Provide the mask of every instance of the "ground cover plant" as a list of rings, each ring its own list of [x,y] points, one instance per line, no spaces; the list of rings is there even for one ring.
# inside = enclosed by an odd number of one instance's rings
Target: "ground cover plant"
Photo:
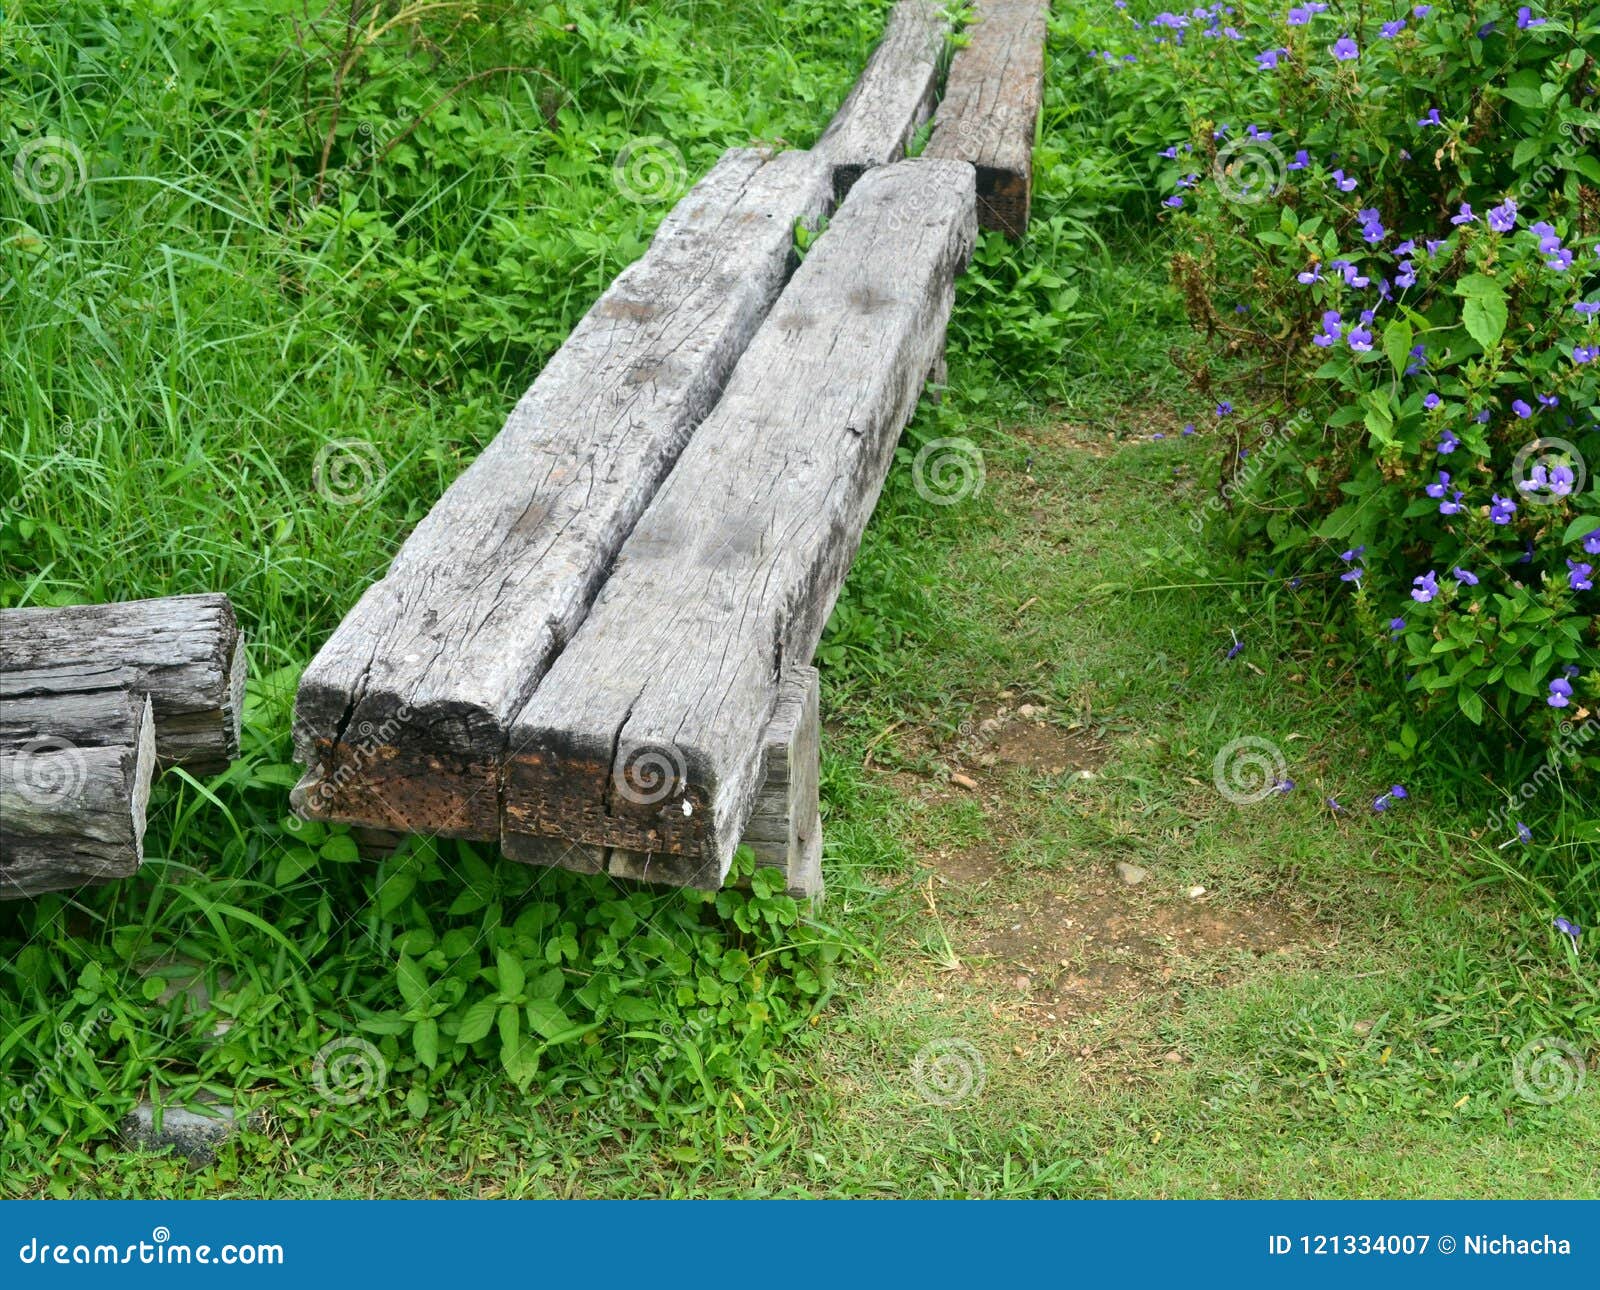
[[[1228,203],[1206,146],[1275,129],[1256,57],[1195,66],[1212,15],[1189,13],[1184,46],[1155,9],[1057,4],[1029,242],[983,238],[952,318],[949,388],[914,421],[823,645],[827,902],[810,916],[765,884],[706,898],[515,866],[466,843],[421,841],[374,865],[344,831],[291,820],[288,713],[299,668],[685,184],[732,143],[815,138],[881,29],[881,2],[465,7],[392,21],[404,8],[196,10],[78,1],[0,18],[22,71],[3,80],[6,161],[46,137],[21,172],[46,202],[0,182],[1,595],[7,605],[227,589],[255,642],[245,758],[213,781],[167,776],[155,797],[145,872],[107,889],[0,908],[0,1176],[9,1195],[383,1195],[1582,1195],[1600,1183],[1584,1143],[1600,1133],[1595,873],[1582,745],[1537,779],[1528,843],[1488,822],[1592,696],[1593,602],[1566,583],[1566,531],[1591,494],[1517,491],[1515,526],[1440,517],[1426,485],[1504,471],[1522,385],[1563,399],[1546,421],[1585,412],[1578,313],[1523,341],[1536,304],[1592,299],[1592,227],[1523,196],[1513,229],[1453,224],[1438,265],[1412,257],[1427,302],[1392,283],[1371,354],[1350,349],[1341,257],[1367,269],[1362,208],[1396,231],[1427,210],[1362,122],[1364,192]],[[1477,623],[1445,561],[1514,599],[1509,531],[1534,540],[1526,624],[1580,672],[1565,712],[1499,679],[1484,683],[1484,723],[1515,721],[1524,765],[1469,748],[1456,684],[1429,710],[1411,653]],[[205,1093],[264,1113],[205,1169],[124,1151],[113,1127],[139,1097],[185,1102]],[[1510,278],[1498,363],[1452,310],[1470,276]],[[1497,28],[1565,56],[1593,34],[1554,6]],[[1326,29],[1244,5],[1217,26],[1271,24],[1307,66]],[[1338,69],[1306,73],[1298,125],[1323,130],[1319,93],[1366,112]],[[1395,319],[1409,324],[1430,366],[1398,374],[1382,341]],[[1366,479],[1381,498],[1348,529],[1321,531]],[[1451,427],[1482,468],[1453,471],[1434,434]],[[1536,218],[1558,229],[1571,269],[1527,239]],[[1409,599],[1425,551],[1444,595]],[[1365,425],[1382,402],[1399,455]],[[1466,414],[1475,395],[1499,410],[1487,431]],[[1339,307],[1342,347],[1311,344]],[[1549,167],[1558,196],[1582,169]],[[1462,411],[1415,408],[1432,391]]]

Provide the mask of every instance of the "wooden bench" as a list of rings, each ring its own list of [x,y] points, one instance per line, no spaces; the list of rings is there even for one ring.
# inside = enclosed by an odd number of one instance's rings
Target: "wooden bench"
[[[499,837],[499,769],[511,722],[583,619],[616,553],[723,386],[793,269],[795,225],[819,219],[830,199],[830,172],[815,156],[733,150],[667,215],[644,257],[621,273],[546,366],[493,442],[443,496],[402,547],[384,578],[368,589],[303,675],[296,711],[296,755],[309,770],[295,798],[305,815],[399,831],[487,839]]]
[[[860,178],[747,350],[724,393],[633,530],[591,611],[512,725],[505,771],[502,847],[512,857],[550,863],[550,836],[589,848],[560,850],[557,863],[593,871],[609,848],[652,854],[658,880],[705,887],[720,886],[762,786],[761,745],[787,665],[809,663],[875,503],[900,435],[942,350],[955,277],[969,258],[975,234],[974,172],[965,163],[913,160],[871,170]]]
[[[924,157],[965,161],[976,167],[979,225],[1021,238],[1029,221],[1032,185],[1032,152],[1042,98],[1049,0],[976,0],[975,15],[964,31],[969,42],[955,53]]]

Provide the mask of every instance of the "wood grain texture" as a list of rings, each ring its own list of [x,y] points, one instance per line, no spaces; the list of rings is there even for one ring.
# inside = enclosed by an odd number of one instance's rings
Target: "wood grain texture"
[[[843,104],[812,149],[828,159],[833,168],[836,200],[842,201],[863,171],[899,160],[922,125],[932,116],[938,94],[940,65],[951,25],[940,0],[899,0],[889,15],[884,35]]]
[[[32,698],[0,702],[0,899],[15,899],[53,891],[69,891],[133,874],[141,862],[149,789],[156,762],[155,722],[149,697],[107,690],[89,697],[73,694],[58,702]]]
[[[871,170],[860,179],[752,342],[726,390],[626,542],[592,611],[515,722],[506,764],[502,847],[515,857],[529,835],[656,854],[662,882],[719,887],[760,788],[762,740],[787,665],[809,663],[880,490],[899,436],[941,351],[957,274],[967,261],[975,237],[974,172],[966,163],[917,159]]]
[[[763,738],[762,783],[739,843],[752,849],[758,867],[776,868],[785,874],[786,892],[797,899],[814,900],[821,897],[823,888],[821,868],[819,678],[815,667],[791,667],[780,684],[776,704]],[[608,854],[606,870],[614,876],[649,882],[655,878],[653,854],[613,847]]]
[[[156,751],[161,766],[180,765],[197,775],[222,771],[238,754],[246,665],[243,636],[226,595],[204,594],[97,605],[0,610],[0,683],[9,698],[85,696],[126,689],[149,695],[154,707]]]
[[[1020,239],[1026,231],[1031,203],[1033,144],[1042,97],[1049,0],[977,0],[974,17],[965,30],[969,42],[953,56],[943,98],[934,117],[934,129],[923,156],[970,162],[977,171],[978,215],[980,225]]]
[[[367,590],[304,674],[297,702],[296,755],[309,769],[298,795],[302,812],[317,817],[403,831],[494,839],[499,833],[498,777],[508,725],[583,618],[624,539],[710,408],[792,270],[794,225],[817,219],[829,203],[829,172],[820,159],[796,151],[769,158],[751,150],[733,150],[667,215],[645,256],[619,275],[522,397],[497,438],[448,490],[407,540],[383,579]]]

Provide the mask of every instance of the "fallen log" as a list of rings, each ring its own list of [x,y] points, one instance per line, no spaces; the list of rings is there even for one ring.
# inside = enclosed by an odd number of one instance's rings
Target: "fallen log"
[[[16,702],[29,697],[60,701],[67,712],[71,696],[90,697],[129,690],[150,696],[154,710],[156,755],[161,766],[181,766],[197,775],[219,772],[238,756],[246,661],[243,636],[227,596],[203,593],[109,604],[0,610],[0,694]]]
[[[304,674],[297,699],[296,756],[308,769],[296,798],[305,815],[396,831],[482,838],[499,836],[498,779],[509,725],[587,611],[619,547],[713,403],[794,266],[794,226],[820,217],[830,199],[828,168],[810,154],[733,150],[667,216],[644,257],[621,273],[550,361],[488,448],[448,490],[407,540],[383,579],[368,589]]]
[[[116,689],[0,700],[0,899],[14,899],[95,884],[134,874],[141,863],[149,787],[157,759],[151,699]]]
[[[940,354],[957,274],[970,254],[975,233],[973,168],[962,162],[914,160],[872,170],[861,178],[746,351],[727,388],[629,537],[589,615],[513,724],[505,770],[502,848],[511,856],[546,863],[548,837],[650,854],[658,881],[712,888],[721,885],[762,783],[762,742],[786,667],[810,661],[876,500],[900,435]]]
[[[975,17],[963,31],[970,39],[952,58],[943,97],[934,116],[934,129],[923,156],[969,162],[977,169],[978,223],[1019,239],[1026,232],[1031,201],[1033,144],[1043,91],[1044,58],[1049,0],[977,0]]]
[[[843,104],[812,149],[828,159],[833,169],[835,199],[840,202],[865,170],[900,160],[919,129],[932,117],[938,94],[940,65],[951,24],[941,0],[899,0],[890,15],[882,38]]]

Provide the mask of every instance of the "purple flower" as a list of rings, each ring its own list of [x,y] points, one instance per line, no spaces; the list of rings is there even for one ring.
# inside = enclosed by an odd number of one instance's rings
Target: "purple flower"
[[[1489,422],[1491,414],[1488,409],[1484,409],[1475,414],[1474,419],[1478,424],[1485,424]]]
[[[1340,575],[1340,580],[1351,583],[1358,583],[1364,575],[1365,569],[1358,566],[1345,572]]]
[[[1286,164],[1285,170],[1293,171],[1305,169],[1309,164],[1309,157],[1306,149],[1299,149],[1292,160]]]
[[[1196,429],[1194,423],[1186,423],[1182,430],[1182,434],[1185,436],[1190,436],[1196,434]]]
[[[1314,263],[1310,269],[1297,274],[1297,281],[1303,285],[1309,285],[1321,280],[1321,263]]]
[[[1346,550],[1341,553],[1339,558],[1346,563],[1351,563],[1358,559],[1365,552],[1366,548],[1364,544]]]
[[[1559,406],[1560,402],[1559,397],[1555,395],[1545,394],[1536,394],[1537,401],[1542,407],[1554,408]]]
[[[1338,803],[1337,799],[1333,797],[1326,798],[1326,804],[1331,812],[1335,814],[1342,813],[1344,808]]]
[[[1452,575],[1460,585],[1475,586],[1479,584],[1479,578],[1469,571],[1456,566],[1452,571]]]
[[[1178,195],[1174,195],[1165,199],[1163,204],[1169,207],[1176,208],[1180,208],[1184,206],[1184,200],[1182,196]]]
[[[1463,202],[1460,207],[1458,213],[1452,217],[1450,222],[1454,225],[1462,225],[1475,222],[1476,218],[1471,209],[1470,204]]]
[[[1447,472],[1441,470],[1435,482],[1425,486],[1425,491],[1428,496],[1436,499],[1443,498],[1448,490],[1451,480],[1451,475]]]
[[[1423,404],[1424,408],[1431,411],[1439,407],[1442,403],[1441,397],[1435,392],[1431,392],[1424,397]]]
[[[1377,812],[1385,812],[1393,800],[1405,800],[1408,795],[1405,789],[1397,784],[1392,786],[1389,790],[1375,799],[1373,803],[1373,810]]]
[[[1438,510],[1441,515],[1453,515],[1462,511],[1461,500],[1464,495],[1461,490],[1456,490],[1449,500],[1441,500]]]
[[[1374,335],[1370,328],[1359,324],[1351,329],[1348,336],[1348,344],[1353,351],[1363,353],[1371,351],[1373,347]]]
[[[1380,28],[1380,36],[1385,39],[1392,39],[1405,29],[1407,23],[1402,19],[1384,23]]]
[[[1556,708],[1566,708],[1574,691],[1570,681],[1564,678],[1556,678],[1549,683],[1548,690],[1547,705]]]
[[[1216,404],[1215,415],[1220,418],[1228,415],[1233,412],[1233,405],[1227,401],[1223,401]]]
[[[1406,627],[1406,621],[1401,617],[1395,617],[1390,620],[1389,627],[1392,637],[1397,637]]]
[[[1413,599],[1420,603],[1427,603],[1433,601],[1439,593],[1439,589],[1435,572],[1431,570],[1426,574],[1413,579],[1414,588],[1411,594]]]
[[[1244,649],[1244,642],[1236,637],[1231,646],[1225,655],[1225,659],[1230,660],[1237,656]]]
[[[1501,205],[1491,209],[1488,214],[1488,222],[1491,229],[1499,233],[1506,233],[1512,231],[1516,223],[1517,207],[1515,200],[1508,197]]]
[[[1534,17],[1530,7],[1523,6],[1518,9],[1516,23],[1519,30],[1523,30],[1544,25],[1547,20],[1543,17]]]
[[[1460,440],[1448,428],[1441,432],[1436,450],[1439,455],[1450,455],[1460,444]]]
[[[1426,115],[1417,122],[1418,127],[1423,127],[1431,125],[1443,125],[1439,109],[1435,107],[1429,109]]]
[[[1552,927],[1560,933],[1570,938],[1575,954],[1578,948],[1578,940],[1582,930],[1579,925],[1563,917],[1558,917],[1553,920]],[[1519,831],[1522,827],[1519,822]]]
[[[1492,495],[1492,502],[1489,517],[1494,524],[1501,525],[1508,524],[1518,508],[1512,500],[1500,497],[1497,493]]]
[[[1590,346],[1578,345],[1574,347],[1572,356],[1573,362],[1578,365],[1588,364],[1600,356],[1600,346]]]
[[[1340,192],[1352,192],[1356,187],[1358,182],[1355,177],[1347,177],[1341,168],[1333,171],[1331,176]]]
[[[1551,468],[1549,478],[1549,487],[1552,494],[1558,497],[1564,497],[1570,495],[1576,482],[1574,470],[1569,464],[1557,464]]]
[[[1426,252],[1430,258],[1437,254],[1438,250],[1445,245],[1445,239],[1425,239],[1425,246]]]
[[[1574,310],[1580,315],[1591,319],[1600,313],[1600,302],[1579,302],[1574,305]]]
[[[1591,590],[1593,586],[1593,568],[1588,562],[1575,562],[1569,559],[1566,563],[1569,570],[1569,585],[1573,591]]]
[[[1596,528],[1585,535],[1583,539],[1583,548],[1586,553],[1600,555],[1600,528]]]
[[[1272,70],[1277,68],[1281,56],[1286,50],[1274,48],[1262,51],[1255,56],[1255,60],[1259,68],[1263,70]]]
[[[1516,821],[1516,835],[1500,844],[1498,849],[1502,850],[1519,842],[1525,845],[1532,840],[1532,831],[1521,821]]]
[[[1351,61],[1359,58],[1359,50],[1355,41],[1350,36],[1346,35],[1337,39],[1331,47],[1332,56],[1337,61]]]
[[[1293,791],[1296,786],[1294,780],[1286,778],[1278,782],[1275,786],[1276,791],[1281,795],[1285,795]]]
[[[1311,20],[1312,12],[1309,7],[1291,7],[1287,16],[1287,25],[1292,26],[1307,26]]]
[[[1518,399],[1513,401],[1512,405],[1512,409],[1519,418],[1524,419],[1528,419],[1533,415],[1533,411],[1530,405],[1524,400]]]
[[[1169,159],[1176,159],[1178,152],[1178,146],[1175,144],[1158,153],[1158,156]]]

